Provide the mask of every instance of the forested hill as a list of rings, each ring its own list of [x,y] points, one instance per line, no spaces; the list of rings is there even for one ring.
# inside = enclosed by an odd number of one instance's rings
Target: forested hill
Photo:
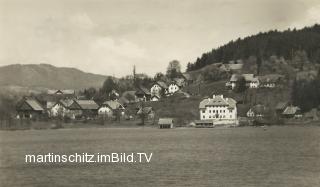
[[[197,70],[207,65],[219,62],[223,62],[225,63],[231,60],[241,59],[245,59],[252,55],[261,58],[267,58],[273,55],[282,56],[287,59],[291,59],[294,52],[298,50],[304,50],[307,54],[310,61],[313,62],[320,63],[320,25],[317,24],[311,27],[306,27],[300,30],[290,29],[280,32],[276,30],[267,32],[261,33],[241,39],[240,38],[235,41],[231,41],[227,44],[204,54],[193,63],[188,63],[187,71]]]

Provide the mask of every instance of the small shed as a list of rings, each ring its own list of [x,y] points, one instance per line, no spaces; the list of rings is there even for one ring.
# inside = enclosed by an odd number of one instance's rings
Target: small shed
[[[164,129],[173,128],[173,119],[171,118],[159,118],[158,124],[160,129]]]

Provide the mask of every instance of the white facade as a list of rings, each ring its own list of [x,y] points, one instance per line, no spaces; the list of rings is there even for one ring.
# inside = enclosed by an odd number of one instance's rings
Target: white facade
[[[237,111],[236,104],[235,100],[234,100],[230,98],[225,98],[224,99],[222,95],[215,96],[214,94],[213,98],[204,99],[200,104],[199,108],[200,112],[200,120],[236,120],[237,118]]]
[[[178,89],[180,89],[178,85],[174,83],[171,83],[168,88],[168,93],[171,94],[175,93],[176,92],[180,90]]]
[[[98,109],[98,113],[99,115],[112,116],[113,114],[112,110],[108,107],[106,106],[102,106]]]
[[[65,108],[64,106],[59,103],[56,103],[50,110],[50,114],[49,112],[50,117],[55,117],[59,115],[64,116],[68,111],[69,113],[69,109]]]
[[[151,101],[159,101],[161,99],[157,96],[155,95],[151,97]]]
[[[253,81],[252,81],[248,83],[249,86],[247,87],[252,88],[258,88],[259,86],[259,81],[257,80]]]
[[[158,84],[154,84],[151,88],[151,89],[150,92],[151,90],[151,95],[160,95],[162,89]]]

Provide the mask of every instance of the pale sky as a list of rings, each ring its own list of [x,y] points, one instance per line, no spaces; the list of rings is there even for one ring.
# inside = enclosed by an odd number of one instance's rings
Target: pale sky
[[[314,0],[0,0],[0,65],[17,64],[15,63],[30,64],[46,63],[61,67],[74,67],[84,71],[106,75],[114,75],[118,77],[132,73],[132,66],[136,65],[137,73],[145,73],[152,75],[157,72],[165,72],[168,62],[174,59],[179,60],[184,68],[189,61],[194,62],[201,54],[235,39],[271,29],[299,28],[312,25],[320,22],[320,0]]]

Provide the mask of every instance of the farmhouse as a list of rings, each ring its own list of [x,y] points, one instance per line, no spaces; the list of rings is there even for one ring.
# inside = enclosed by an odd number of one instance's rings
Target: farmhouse
[[[242,74],[242,75],[244,78],[246,82],[246,86],[249,88],[258,88],[259,86],[259,80],[258,78],[253,75],[255,74]]]
[[[180,90],[180,86],[175,82],[171,82],[168,88],[168,92],[169,94],[173,94],[178,91]]]
[[[302,117],[301,110],[300,108],[296,106],[290,105],[291,106],[287,106],[284,111],[283,110],[282,116],[286,118],[298,118]]]
[[[224,98],[223,95],[213,95],[213,97],[202,100],[199,105],[200,116],[200,120],[236,120],[237,118],[237,111],[236,102],[234,99],[230,98]]]
[[[274,88],[278,86],[283,79],[284,77],[283,75],[275,74],[267,74],[269,75],[259,76],[258,78],[260,83],[260,87],[265,88]]]
[[[117,101],[106,101],[99,107],[98,112],[99,115],[103,115],[106,116],[111,117],[117,114],[118,110],[122,116],[123,114],[124,116],[124,110],[125,108]]]
[[[155,82],[152,86],[150,90],[151,94],[151,97],[155,95],[159,96],[159,97],[164,94],[167,94],[168,87],[167,84],[161,81],[156,81],[158,82]]]
[[[183,73],[182,75],[182,79],[183,78],[186,85],[193,83],[193,79],[189,73]]]
[[[80,106],[82,113],[81,115],[85,117],[95,117],[97,115],[99,107],[97,103],[95,101],[91,100],[75,100],[75,104],[76,103]]]
[[[249,88],[258,88],[259,86],[259,79],[252,74],[241,74],[243,75],[237,74],[233,74],[230,79],[229,82],[226,83],[226,87],[231,87],[231,89],[234,89],[241,79],[244,79],[245,81],[246,86]]]
[[[63,116],[67,116],[75,120],[76,116],[80,116],[82,113],[81,107],[72,99],[62,99],[60,100],[50,107],[47,107],[47,108],[49,117]],[[51,103],[47,103],[47,106],[49,104]]]
[[[19,102],[19,103],[17,106],[17,114],[18,112],[17,118],[37,118],[41,116],[44,112],[44,108],[41,105],[36,99],[30,98],[26,98]]]
[[[136,93],[135,94],[139,101],[149,101],[151,97],[151,95],[150,91],[146,88],[142,86],[140,86],[136,89]]]
[[[160,129],[164,129],[173,128],[173,119],[171,118],[159,118],[159,120],[158,124]]]

